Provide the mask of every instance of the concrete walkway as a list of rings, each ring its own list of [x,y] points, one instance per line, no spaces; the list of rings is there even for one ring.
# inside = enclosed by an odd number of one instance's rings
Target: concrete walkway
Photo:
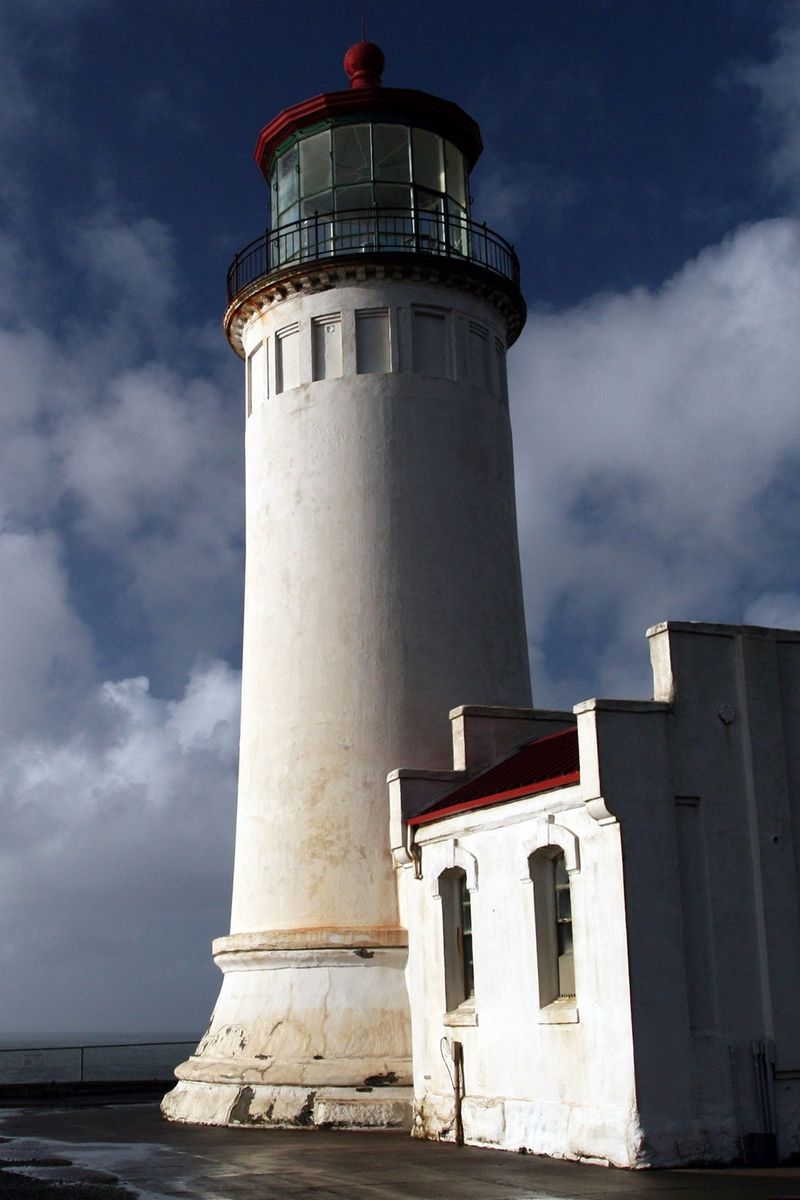
[[[576,1200],[600,1198],[650,1198],[654,1200],[776,1200],[800,1199],[800,1168],[660,1171],[631,1172],[453,1145],[415,1141],[402,1134],[207,1128],[164,1123],[155,1104],[0,1111],[0,1193],[21,1197],[45,1197],[54,1183],[71,1181],[66,1200],[118,1199],[117,1183],[152,1199],[179,1196],[186,1200],[279,1200],[300,1197],[346,1200]]]

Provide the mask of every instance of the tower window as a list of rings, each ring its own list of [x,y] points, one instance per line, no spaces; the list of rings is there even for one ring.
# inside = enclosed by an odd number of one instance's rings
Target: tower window
[[[468,374],[469,382],[480,387],[489,387],[489,347],[487,331],[483,326],[470,321],[469,328],[469,353]]]
[[[448,325],[445,311],[415,309],[413,313],[413,363],[415,373],[442,378],[452,378],[450,346],[448,339]]]
[[[260,342],[250,354],[247,359],[246,389],[247,405],[247,416],[251,415],[254,408],[268,396],[267,360],[267,342]]]
[[[276,391],[280,393],[289,390],[298,386],[300,381],[299,360],[299,328],[296,324],[276,333]]]
[[[316,318],[312,321],[312,338],[313,380],[319,380],[342,377],[342,358],[341,315],[337,313]]]
[[[506,370],[505,347],[499,339],[495,339],[494,345],[495,349],[493,377],[493,384],[497,397],[506,402],[507,402],[507,389]]]
[[[358,374],[373,373],[386,373],[390,371],[389,313],[387,309],[357,310],[355,323],[356,333],[356,369]]]
[[[474,979],[471,904],[471,897],[465,871],[459,868],[452,868],[443,872],[439,879],[439,893],[442,905],[443,937],[446,1008],[449,1013],[474,995]]]

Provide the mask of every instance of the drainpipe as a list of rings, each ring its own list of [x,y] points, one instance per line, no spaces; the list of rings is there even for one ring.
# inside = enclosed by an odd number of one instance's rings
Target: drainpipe
[[[454,1067],[454,1088],[455,1098],[454,1125],[455,1145],[464,1146],[464,1135],[462,1115],[463,1077],[463,1044],[459,1041],[453,1041],[452,1048]]]

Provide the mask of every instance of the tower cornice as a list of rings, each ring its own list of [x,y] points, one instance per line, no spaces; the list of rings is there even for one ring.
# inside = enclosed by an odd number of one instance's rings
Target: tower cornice
[[[488,270],[476,270],[473,264],[455,259],[399,255],[382,255],[379,261],[365,259],[363,255],[348,259],[338,258],[329,262],[297,265],[255,280],[236,294],[224,314],[223,327],[233,349],[241,358],[245,357],[242,339],[243,331],[252,317],[292,296],[331,290],[337,287],[382,280],[406,280],[422,283],[433,282],[453,287],[468,294],[486,299],[499,311],[506,325],[508,346],[516,340],[525,323],[527,307],[520,291],[512,282]]]

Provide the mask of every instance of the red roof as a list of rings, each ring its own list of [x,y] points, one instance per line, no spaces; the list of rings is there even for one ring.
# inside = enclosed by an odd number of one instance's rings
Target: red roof
[[[475,121],[453,102],[416,90],[379,87],[353,88],[354,89],[318,95],[284,110],[261,130],[254,155],[263,174],[268,177],[274,153],[288,137],[302,129],[322,121],[362,116],[367,120],[389,120],[423,128],[442,135],[452,141],[465,155],[468,170],[472,169],[482,150],[480,131]]]
[[[579,765],[577,727],[572,728],[530,741],[509,757],[434,802],[425,812],[410,819],[407,824],[414,826],[425,824],[453,813],[486,806],[579,782]]]

